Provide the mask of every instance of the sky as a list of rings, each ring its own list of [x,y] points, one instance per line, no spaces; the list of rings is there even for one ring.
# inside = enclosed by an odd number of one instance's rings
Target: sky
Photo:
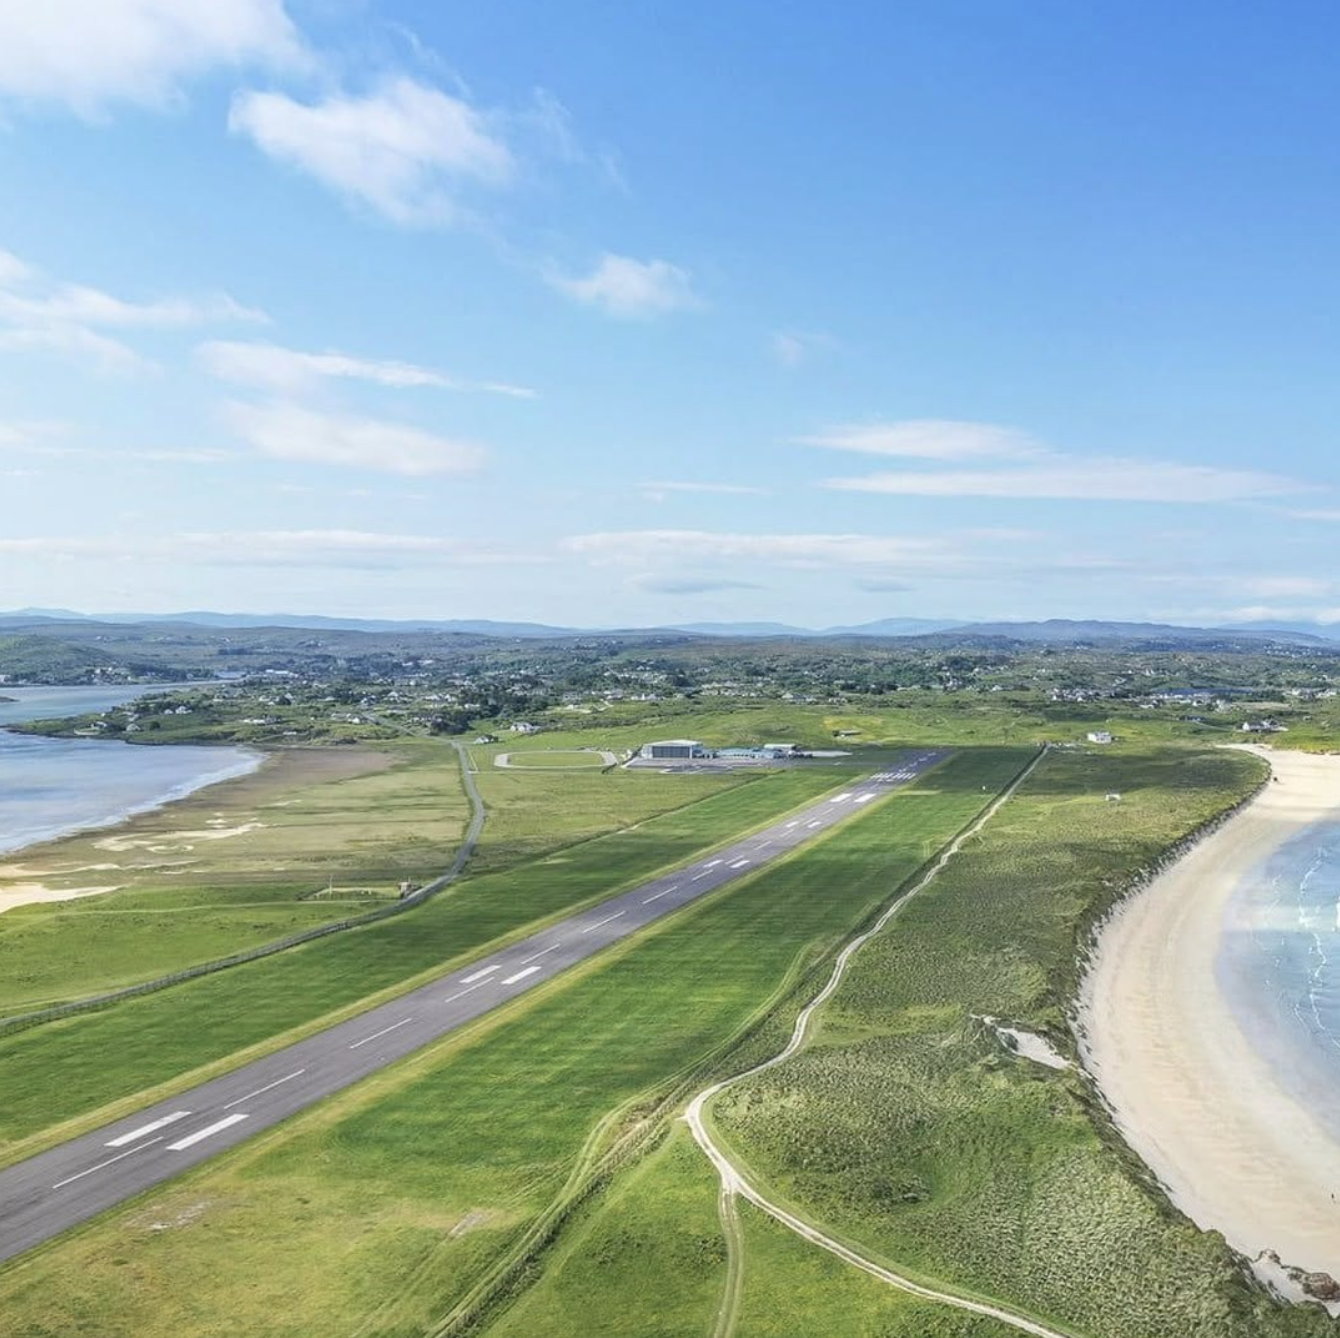
[[[281,612],[393,618],[499,618],[597,627],[766,619],[819,627],[893,617],[1340,621],[1340,98],[1333,78],[1340,14],[1329,2],[917,0],[819,5],[411,0],[0,0],[0,607]]]

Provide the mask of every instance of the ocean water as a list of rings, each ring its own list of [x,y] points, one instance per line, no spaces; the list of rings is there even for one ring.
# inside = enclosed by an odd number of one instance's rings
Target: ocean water
[[[0,695],[19,699],[0,703],[0,854],[10,854],[30,845],[80,830],[109,825],[187,795],[204,786],[256,770],[262,758],[245,748],[185,745],[147,746],[102,739],[52,739],[15,734],[1,728],[6,724],[105,709],[143,695],[145,689],[0,688]]]
[[[1277,1082],[1340,1140],[1340,822],[1320,822],[1277,849],[1239,884],[1226,907],[1223,938],[1217,965],[1218,981],[1248,1039],[1273,1068]]]

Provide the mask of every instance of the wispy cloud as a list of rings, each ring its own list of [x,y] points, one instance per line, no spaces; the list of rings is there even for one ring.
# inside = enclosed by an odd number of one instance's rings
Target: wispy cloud
[[[766,495],[767,489],[753,485],[691,481],[656,481],[642,484],[639,489],[648,500],[663,501],[672,494],[747,496]]]
[[[1133,459],[1050,456],[1044,462],[1025,468],[996,470],[880,473],[865,476],[827,479],[823,485],[831,489],[903,496],[1122,501],[1189,504],[1233,502],[1306,491],[1308,485],[1297,480],[1261,472]]]
[[[401,361],[369,359],[334,351],[309,353],[268,343],[213,341],[201,345],[197,350],[198,359],[207,372],[221,380],[250,387],[291,393],[301,391],[327,378],[357,380],[395,389],[425,387],[467,393],[487,393],[522,399],[534,399],[538,393],[530,388],[502,382],[462,380],[427,367]]]
[[[34,106],[58,104],[90,120],[118,102],[153,107],[179,101],[186,82],[217,67],[301,66],[307,59],[303,44],[281,0],[68,0],[16,3],[0,4],[0,96]]]
[[[662,559],[691,560],[753,560],[803,566],[844,566],[925,562],[945,551],[945,542],[937,538],[875,536],[863,534],[756,534],[669,529],[594,533],[569,537],[562,542],[565,549],[599,562],[615,564]]]
[[[646,317],[702,305],[687,271],[662,259],[642,260],[606,252],[590,273],[580,276],[552,273],[548,276],[551,286],[580,303],[596,307],[613,316],[624,318]]]
[[[128,344],[104,331],[171,330],[213,324],[267,321],[264,312],[240,304],[226,293],[130,300],[93,287],[53,279],[8,252],[0,251],[0,350],[49,349],[89,360],[102,371],[141,371],[154,365]]]
[[[124,535],[0,538],[0,554],[62,560],[94,559],[133,563],[170,561],[201,566],[320,566],[356,568],[396,568],[426,565],[479,566],[532,562],[536,557],[435,535],[414,535],[335,529],[240,531],[185,531],[161,535],[129,534]]]
[[[840,426],[797,439],[802,444],[855,453],[953,463],[971,460],[1001,461],[1001,465],[988,468],[896,471],[826,479],[823,486],[836,490],[907,496],[1201,503],[1229,502],[1307,492],[1310,486],[1302,481],[1266,472],[1124,457],[1076,455],[1056,451],[1016,428],[969,421],[923,419]]]
[[[516,162],[493,117],[464,99],[404,76],[388,79],[366,96],[336,94],[309,104],[280,93],[248,90],[235,95],[229,115],[229,130],[250,139],[269,156],[312,177],[349,200],[367,206],[394,223],[404,226],[448,225],[464,217],[459,192],[468,185],[496,188],[509,184],[515,176]]]
[[[739,590],[755,590],[763,588],[759,583],[750,581],[704,575],[661,575],[649,574],[633,578],[630,584],[635,588],[649,593],[671,595],[694,595]]]
[[[242,439],[260,454],[288,461],[355,468],[413,476],[472,473],[483,467],[488,454],[476,443],[447,438],[416,427],[379,419],[321,412],[285,402],[260,405],[235,402],[226,407],[227,419]]]
[[[777,330],[770,334],[768,342],[769,351],[774,361],[783,368],[794,369],[806,362],[817,352],[833,348],[834,340],[826,334],[793,330]]]
[[[1047,454],[1040,443],[1028,434],[1014,428],[979,422],[935,419],[917,419],[900,421],[837,425],[797,439],[799,443],[835,450],[886,456],[948,461],[987,457],[1024,458]]]

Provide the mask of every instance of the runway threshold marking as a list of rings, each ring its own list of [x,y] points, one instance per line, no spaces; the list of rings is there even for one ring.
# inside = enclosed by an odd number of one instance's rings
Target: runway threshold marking
[[[168,1151],[182,1151],[211,1136],[248,1118],[247,1113],[236,1113],[225,1117],[202,1129],[181,1139],[174,1143],[168,1145]]]
[[[348,1048],[352,1050],[381,1037],[396,1029],[414,1020],[410,1015],[358,1041],[351,1044]]]
[[[220,1109],[227,1110],[234,1106],[246,1102],[279,1086],[306,1072],[305,1067],[286,1075],[244,1096],[224,1104]]]
[[[122,1147],[190,1115],[191,1111],[183,1110],[174,1112],[135,1129],[114,1139],[107,1142],[105,1146],[112,1148]]]
[[[165,1135],[160,1135],[125,1151],[96,1165],[56,1183],[52,1188],[57,1189],[74,1182],[162,1141]]]
[[[561,946],[561,943],[555,943],[541,950],[522,960],[522,965],[527,964],[555,950]]]
[[[589,926],[580,932],[583,934],[587,934],[624,915],[627,911],[621,910]]]
[[[478,981],[500,969],[500,965],[491,965],[462,978],[462,983],[469,984]]]
[[[542,970],[537,966],[531,966],[520,971],[500,981],[504,985],[510,985]]]

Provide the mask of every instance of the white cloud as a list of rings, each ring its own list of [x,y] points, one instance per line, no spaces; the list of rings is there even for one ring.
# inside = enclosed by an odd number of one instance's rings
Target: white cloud
[[[90,361],[103,370],[127,371],[151,369],[152,363],[122,340],[103,332],[107,330],[167,330],[219,323],[265,322],[265,313],[243,306],[226,293],[188,297],[174,296],[134,302],[85,285],[53,280],[8,252],[0,251],[0,350],[49,349]]]
[[[737,484],[687,481],[656,481],[640,485],[640,490],[649,500],[662,501],[670,494],[713,494],[738,496],[753,495],[765,495],[767,490],[758,486]]]
[[[1323,508],[1319,509],[1291,509],[1284,513],[1292,518],[1328,523],[1340,522],[1340,509],[1330,508]]]
[[[434,536],[343,530],[296,530],[177,532],[159,536],[138,533],[126,535],[0,538],[0,554],[66,561],[84,559],[153,563],[168,561],[200,566],[326,566],[359,568],[416,566],[426,564],[472,566],[506,564],[536,560],[525,555],[495,550],[470,542]]]
[[[1306,483],[1262,472],[1119,458],[1091,458],[1051,455],[1035,467],[1001,470],[880,473],[866,476],[826,479],[824,486],[832,489],[907,496],[1128,501],[1164,503],[1209,503],[1237,501],[1306,491]]]
[[[774,361],[783,368],[794,369],[807,361],[815,352],[833,347],[834,341],[826,334],[789,330],[773,331],[769,337],[769,350]]]
[[[1323,597],[1336,589],[1337,583],[1334,579],[1305,576],[1253,576],[1244,578],[1239,583],[1248,593],[1266,599]]]
[[[516,171],[512,153],[489,117],[465,100],[404,76],[388,80],[366,97],[334,95],[314,104],[302,103],[282,93],[247,90],[235,95],[229,115],[229,130],[249,137],[268,156],[301,170],[342,195],[370,207],[393,222],[406,226],[448,224],[462,217],[457,191],[467,182],[496,187],[508,184]]]
[[[228,406],[228,419],[239,435],[261,454],[282,460],[357,468],[414,476],[472,473],[483,466],[487,453],[477,444],[446,438],[413,426],[351,415],[323,413],[288,403],[261,405],[235,403]]]
[[[500,382],[471,382],[453,378],[432,369],[400,361],[367,359],[336,352],[309,353],[266,343],[211,341],[200,346],[196,352],[202,365],[212,376],[237,384],[271,390],[291,392],[303,389],[324,378],[353,379],[391,388],[429,387],[462,392],[492,393],[514,398],[533,399],[538,393],[529,388]]]
[[[301,41],[280,0],[9,0],[0,6],[0,95],[28,104],[60,104],[89,119],[116,102],[155,107],[179,99],[184,83],[217,67],[300,65],[304,59]]]
[[[1020,458],[1046,454],[1044,448],[1027,433],[1008,427],[971,421],[919,419],[888,422],[838,425],[815,434],[798,438],[799,443],[831,449],[877,455],[950,461],[986,457]]]
[[[633,578],[630,584],[635,588],[649,593],[672,595],[691,595],[722,592],[734,590],[754,590],[764,588],[755,582],[704,575],[658,575],[650,574]]]
[[[568,537],[562,547],[601,563],[617,564],[672,559],[775,562],[800,566],[830,566],[923,563],[944,553],[944,542],[939,539],[843,534],[751,534],[682,530],[648,530],[595,533]]]
[[[645,261],[606,252],[592,271],[583,278],[552,273],[548,280],[554,288],[582,303],[598,307],[617,317],[638,317],[700,306],[701,302],[694,291],[689,274],[681,268],[661,259]]]
[[[826,479],[824,486],[831,489],[909,496],[1207,503],[1236,501],[1306,492],[1307,483],[1266,472],[1118,457],[1086,457],[1054,451],[1020,430],[986,423],[929,419],[840,426],[798,440],[803,444],[858,453],[949,462],[981,459],[1018,462],[996,468],[902,471]]]

